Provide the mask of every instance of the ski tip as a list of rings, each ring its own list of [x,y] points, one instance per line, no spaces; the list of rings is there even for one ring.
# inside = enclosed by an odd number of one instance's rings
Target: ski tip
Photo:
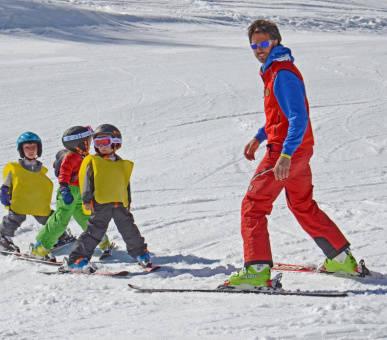
[[[134,285],[130,283],[128,283],[128,285],[131,289],[139,291],[143,290],[142,289],[141,287]]]
[[[161,267],[160,266],[150,265],[143,268],[148,272],[153,272],[159,270]]]

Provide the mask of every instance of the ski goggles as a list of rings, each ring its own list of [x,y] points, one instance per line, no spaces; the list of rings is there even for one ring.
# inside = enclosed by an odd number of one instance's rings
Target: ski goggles
[[[91,128],[92,127],[87,127],[88,129],[87,131],[77,134],[63,137],[63,141],[70,141],[74,140],[81,139],[91,136],[95,133],[94,132]]]
[[[23,150],[26,151],[34,151],[38,149],[37,145],[23,145]]]
[[[264,41],[260,43],[254,43],[250,45],[253,50],[257,50],[259,47],[263,49],[264,48],[266,48],[272,45],[275,40],[267,40],[269,41]]]
[[[122,139],[118,138],[105,137],[101,137],[99,138],[95,138],[93,141],[93,143],[96,148],[105,147],[109,146],[114,143],[122,143]]]

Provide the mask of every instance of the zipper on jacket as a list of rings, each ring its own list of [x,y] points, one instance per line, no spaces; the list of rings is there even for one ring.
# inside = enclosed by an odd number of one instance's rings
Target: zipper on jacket
[[[280,121],[280,113],[281,112],[277,111],[278,116],[278,120],[276,125],[275,126],[274,131],[276,135],[277,133],[277,126],[279,125]]]

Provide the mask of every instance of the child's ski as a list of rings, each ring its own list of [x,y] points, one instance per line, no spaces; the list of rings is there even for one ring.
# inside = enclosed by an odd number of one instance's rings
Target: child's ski
[[[55,244],[51,250],[51,252],[55,252],[60,250],[66,247],[75,243],[77,239],[75,238],[77,237],[72,237],[71,240],[70,240],[65,243],[59,243]]]
[[[324,297],[345,297],[349,294],[335,291],[332,292],[330,291],[306,291],[272,290],[243,290],[221,289],[201,289],[189,288],[185,289],[167,288],[145,288],[130,284],[128,284],[129,287],[139,292],[146,293],[210,293],[224,293],[247,294],[253,294],[276,295],[290,295],[301,296]]]
[[[105,276],[114,277],[122,277],[127,276],[131,273],[129,271],[125,271],[107,272],[97,271],[93,273],[86,273],[74,271],[40,271],[38,272],[43,274],[50,275],[65,275],[69,274],[71,275],[75,274],[84,275]]]
[[[147,265],[139,264],[146,272],[151,272],[156,271],[162,267],[154,265],[153,265],[150,263],[145,264]]]
[[[31,262],[39,263],[56,266],[59,266],[63,263],[59,262],[49,261],[29,257],[29,255],[24,253],[14,252],[4,250],[0,250],[0,253],[4,255],[15,255],[19,260],[23,260]]]

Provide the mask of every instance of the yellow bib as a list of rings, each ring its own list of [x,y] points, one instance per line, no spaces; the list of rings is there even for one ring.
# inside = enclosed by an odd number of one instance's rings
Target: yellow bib
[[[82,162],[79,172],[79,179],[81,192],[82,194],[84,178],[86,174],[87,167],[91,161],[94,172],[94,182],[95,198],[96,202],[103,204],[104,203],[121,202],[125,207],[129,205],[127,188],[129,184],[131,174],[133,169],[134,163],[130,161],[126,160],[110,161],[94,155],[88,155]],[[84,211],[86,212],[90,214],[90,212]]]
[[[46,216],[50,215],[51,211],[50,206],[53,188],[53,183],[46,175],[48,169],[42,166],[40,172],[35,172],[24,169],[19,163],[12,162],[6,165],[3,172],[3,181],[11,171],[12,177],[12,199],[10,207],[12,211],[23,215]]]

